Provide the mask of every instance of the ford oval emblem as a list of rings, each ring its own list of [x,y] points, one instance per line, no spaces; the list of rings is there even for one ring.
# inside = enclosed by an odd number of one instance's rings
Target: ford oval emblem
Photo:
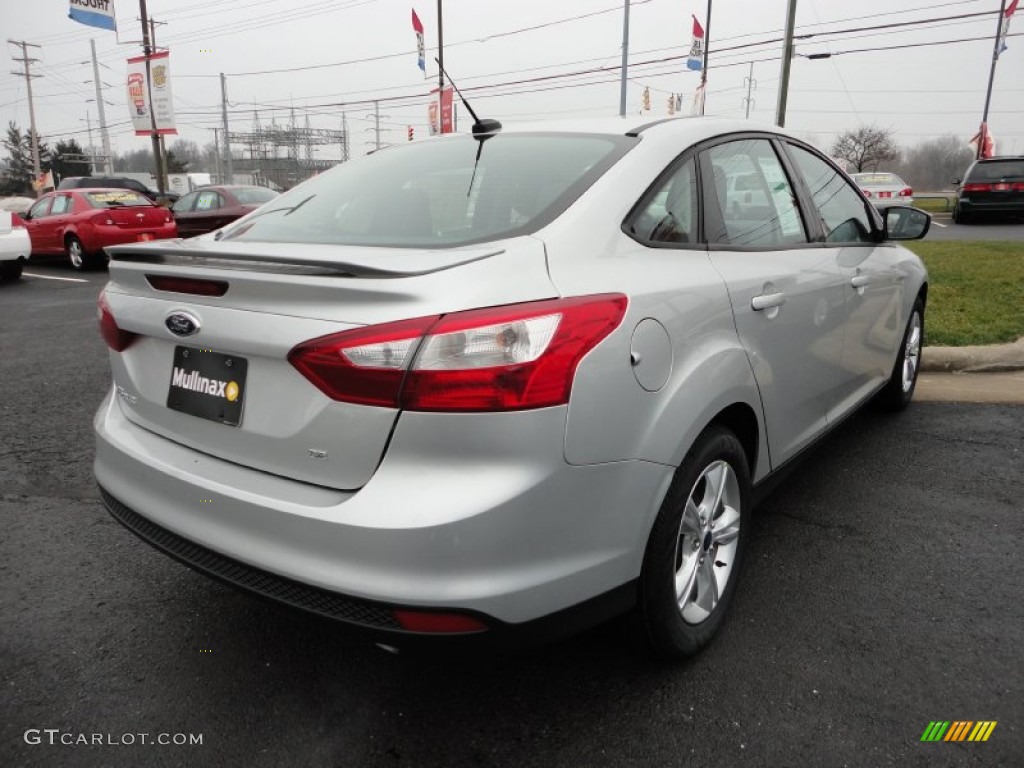
[[[165,324],[169,331],[177,336],[182,337],[191,336],[197,333],[200,328],[200,324],[199,319],[187,312],[178,311],[171,314],[165,319]]]

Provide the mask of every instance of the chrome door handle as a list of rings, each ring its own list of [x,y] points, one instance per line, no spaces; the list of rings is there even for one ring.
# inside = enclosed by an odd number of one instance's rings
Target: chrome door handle
[[[869,285],[871,281],[870,277],[865,275],[857,275],[851,278],[851,283],[852,287],[858,289],[863,288]]]
[[[785,293],[780,292],[759,295],[752,298],[751,302],[751,306],[754,311],[760,311],[782,306],[786,301]]]

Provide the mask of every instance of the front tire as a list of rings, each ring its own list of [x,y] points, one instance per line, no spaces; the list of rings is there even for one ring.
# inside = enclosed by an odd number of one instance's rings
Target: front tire
[[[888,382],[878,395],[879,402],[886,411],[897,412],[905,410],[912,400],[920,367],[920,359],[924,334],[924,303],[919,296],[913,307],[898,355]]]
[[[708,643],[721,627],[734,593],[749,530],[752,505],[750,471],[745,451],[736,435],[721,426],[712,426],[702,433],[679,467],[656,519],[647,545],[641,577],[637,619],[653,652],[662,658],[681,659],[694,655]]]
[[[20,278],[23,270],[24,260],[19,258],[13,261],[6,261],[0,262],[0,280],[7,281],[14,281]]]

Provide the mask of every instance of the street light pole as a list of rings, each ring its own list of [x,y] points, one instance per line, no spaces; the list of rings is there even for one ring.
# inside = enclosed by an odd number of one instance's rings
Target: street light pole
[[[145,58],[146,81],[151,123],[151,131],[152,149],[155,163],[157,187],[159,197],[165,197],[166,189],[162,153],[152,94],[152,86],[151,63],[150,58],[152,51],[149,20],[147,11],[146,0],[140,0],[140,10],[143,39],[143,46]]]
[[[103,153],[105,158],[104,167],[107,175],[112,175],[113,171],[109,135],[106,121],[104,104],[102,94],[94,39],[90,39],[92,64],[100,131]]]

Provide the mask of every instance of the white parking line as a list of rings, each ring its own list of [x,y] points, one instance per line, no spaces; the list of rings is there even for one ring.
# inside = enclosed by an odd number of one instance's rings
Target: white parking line
[[[945,228],[949,225],[943,224],[933,219],[932,224],[939,227]]]
[[[36,274],[36,273],[23,272],[23,276],[33,277],[42,279],[62,281],[81,283],[87,283],[91,281],[86,279],[61,277]]]

